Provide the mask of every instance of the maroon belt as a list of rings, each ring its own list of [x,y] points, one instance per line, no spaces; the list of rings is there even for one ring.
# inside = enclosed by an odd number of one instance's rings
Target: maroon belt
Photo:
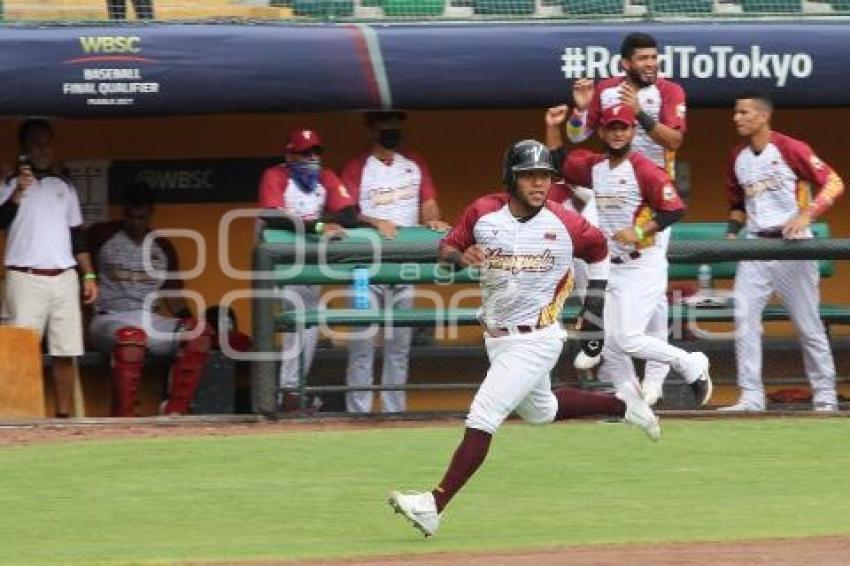
[[[527,334],[545,327],[534,325],[536,326],[528,325],[519,325],[515,327],[515,332],[512,332],[512,329],[505,327],[485,327],[487,333],[492,337],[501,337],[510,335],[514,333]]]
[[[29,267],[11,266],[6,266],[7,270],[17,271],[30,274],[44,276],[56,276],[62,274],[70,268],[58,269],[42,269]]]
[[[618,265],[626,263],[627,260],[633,260],[637,259],[641,257],[641,251],[633,251],[625,256],[619,256],[611,258],[611,263]]]

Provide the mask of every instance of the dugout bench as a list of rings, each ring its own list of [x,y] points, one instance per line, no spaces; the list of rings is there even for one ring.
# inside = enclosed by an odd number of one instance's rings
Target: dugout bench
[[[348,238],[338,242],[325,242],[312,235],[298,237],[290,231],[266,230],[254,253],[255,291],[253,302],[255,344],[259,352],[273,352],[275,332],[297,331],[317,325],[332,326],[474,326],[478,324],[475,307],[388,309],[321,308],[312,310],[280,312],[280,301],[275,299],[274,289],[289,284],[350,285],[355,266],[372,266],[370,284],[389,284],[398,283],[477,284],[476,274],[469,270],[452,270],[436,263],[437,243],[442,235],[424,228],[401,228],[395,240],[384,240],[372,229],[350,229]],[[669,254],[671,280],[696,280],[699,264],[710,263],[714,280],[733,279],[738,259],[820,259],[821,277],[831,277],[834,272],[833,259],[850,257],[850,240],[830,240],[827,224],[814,225],[816,239],[787,242],[782,240],[723,240],[726,223],[682,223],[674,225]],[[256,413],[272,414],[276,413],[277,381],[274,356],[266,356],[255,362],[252,371],[253,407]],[[735,319],[732,305],[712,308],[674,304],[669,311],[671,324],[706,322],[730,322]],[[850,324],[850,306],[825,304],[819,308],[825,325]],[[768,305],[763,314],[764,321],[788,321],[788,312],[780,305]],[[409,384],[403,388],[410,390],[427,389],[471,388],[470,384]],[[300,393],[347,389],[343,386],[309,387],[302,373]],[[574,322],[579,310],[579,305],[567,304],[561,318],[567,324]],[[368,386],[368,390],[383,390],[384,386]],[[380,256],[380,265],[374,265]]]

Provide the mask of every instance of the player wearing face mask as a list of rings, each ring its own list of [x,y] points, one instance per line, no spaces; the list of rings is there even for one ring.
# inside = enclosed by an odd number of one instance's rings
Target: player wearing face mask
[[[361,223],[375,228],[385,239],[395,238],[398,227],[425,225],[434,230],[445,231],[449,226],[441,220],[434,184],[428,167],[422,158],[399,147],[402,140],[402,124],[406,117],[404,112],[397,111],[367,112],[365,119],[370,145],[367,151],[347,162],[341,173],[341,177],[358,208],[358,218]],[[387,327],[384,334],[384,358],[382,382],[387,386],[407,383],[411,328]],[[349,340],[350,357],[347,377],[349,385],[371,385],[373,377],[375,336],[367,337],[354,337]],[[414,288],[410,285],[372,285],[370,289],[373,305],[406,308],[412,306]],[[369,412],[372,408],[373,395],[371,391],[355,391],[347,394],[347,410],[351,412]],[[381,396],[383,412],[405,411],[405,396],[403,391],[384,391]]]

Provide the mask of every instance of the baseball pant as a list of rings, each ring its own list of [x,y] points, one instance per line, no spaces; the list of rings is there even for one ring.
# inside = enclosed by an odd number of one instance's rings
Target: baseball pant
[[[282,357],[279,378],[280,389],[296,389],[299,385],[299,370],[303,361],[303,374],[306,378],[312,364],[318,340],[319,327],[310,327],[297,332],[284,333],[282,344]],[[284,310],[302,309],[311,310],[316,309],[319,305],[321,293],[321,285],[291,285],[283,288],[282,302]]]
[[[30,328],[38,332],[41,338],[47,329],[49,355],[60,357],[82,356],[84,352],[79,280],[76,270],[72,268],[56,276],[37,275],[11,270],[6,271],[5,304],[9,325]]]
[[[757,408],[764,408],[765,401],[762,379],[762,313],[774,290],[787,310],[800,338],[803,350],[804,369],[812,387],[814,404],[836,405],[835,377],[836,373],[828,338],[818,312],[819,300],[819,274],[817,261],[806,260],[802,261],[754,261],[740,262],[737,267],[734,290],[736,332],[735,336],[738,379],[742,401]]]
[[[514,411],[529,424],[545,424],[553,421],[558,410],[558,403],[551,389],[550,375],[561,353],[566,333],[557,323],[543,329],[523,334],[493,337],[485,333],[485,345],[490,363],[490,367],[473,400],[466,422],[466,427],[493,434],[508,416]]]
[[[604,361],[599,374],[599,379],[613,383],[618,386],[626,380],[635,378],[635,370],[631,357],[638,358],[672,367],[692,381],[698,377],[688,368],[686,359],[688,352],[669,344],[665,337],[649,333],[650,323],[662,298],[666,298],[668,262],[664,253],[659,247],[642,251],[641,257],[621,264],[612,265],[607,287],[604,317],[605,341],[602,354]]]
[[[669,305],[666,293],[669,282],[665,281],[664,292],[661,296],[653,313],[647,328],[647,334],[654,337],[667,341],[669,337]],[[644,381],[663,383],[669,372],[669,365],[652,360],[648,360],[645,365],[644,376]],[[656,235],[656,243],[663,251],[665,258],[668,248],[672,229],[668,228]]]
[[[176,352],[179,345],[175,332],[179,324],[179,320],[171,317],[166,317],[153,313],[146,314],[142,309],[124,312],[101,314],[96,315],[90,323],[89,334],[96,348],[107,355],[111,355],[114,347],[116,331],[121,328],[132,327],[143,329],[147,337],[147,347],[150,353],[157,356],[171,356]]]
[[[386,385],[401,385],[407,383],[411,335],[411,328],[405,327],[385,326],[383,330],[383,362],[381,384]],[[347,373],[347,384],[351,386],[372,385],[376,336],[375,328],[357,329],[355,335],[348,339],[349,355]],[[414,287],[410,285],[371,285],[370,290],[372,304],[378,308],[411,308],[413,304]],[[347,411],[355,413],[371,412],[374,395],[372,391],[351,391],[346,394],[346,403]],[[406,408],[406,391],[381,391],[382,412],[403,412]]]

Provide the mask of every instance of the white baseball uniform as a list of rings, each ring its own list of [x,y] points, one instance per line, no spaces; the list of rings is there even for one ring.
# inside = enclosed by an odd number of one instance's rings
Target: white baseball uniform
[[[89,333],[96,347],[104,353],[112,354],[117,329],[128,327],[137,327],[146,331],[148,342],[148,347],[153,354],[163,356],[175,354],[179,344],[174,333],[179,323],[178,319],[145,311],[145,300],[149,295],[163,289],[174,290],[183,288],[182,280],[167,280],[146,269],[144,247],[131,239],[123,229],[123,220],[94,225],[89,230],[89,241],[95,254],[94,258],[99,277],[99,289],[96,313],[90,324]],[[152,243],[147,260],[157,273],[178,271],[177,255],[169,241],[158,237]]]
[[[316,189],[307,193],[291,177],[285,163],[267,169],[261,178],[259,190],[259,207],[280,210],[306,220],[317,220],[325,211],[333,213],[353,204],[350,194],[335,173],[327,169],[322,169]],[[304,365],[303,372],[305,376],[309,373],[318,339],[319,328],[313,327],[299,333],[284,333],[280,374],[280,387],[289,389],[298,387],[300,361],[303,357]],[[319,306],[321,291],[320,285],[288,285],[283,289],[282,300],[284,309],[294,309],[303,308],[311,311]]]
[[[659,77],[654,84],[645,86],[636,92],[642,110],[663,125],[685,132],[687,127],[686,118],[686,100],[685,93],[681,86],[667,78]],[[578,143],[590,137],[597,126],[602,110],[620,104],[620,89],[626,77],[622,76],[610,78],[599,82],[587,111],[582,115],[571,118],[567,128],[568,136],[572,142]],[[633,151],[641,153],[666,171],[671,179],[675,179],[675,152],[665,148],[653,140],[642,126],[638,125],[632,145]],[[657,338],[667,340],[669,332],[668,327],[668,302],[666,294],[660,297],[649,323],[646,333]],[[645,382],[663,382],[669,371],[669,366],[653,361],[647,361],[645,368]],[[670,230],[668,229],[656,235],[654,242],[666,252],[670,237]]]
[[[735,281],[736,354],[741,401],[752,409],[763,409],[765,404],[762,376],[762,312],[774,290],[785,306],[799,335],[803,350],[805,372],[811,384],[815,407],[836,408],[835,367],[827,335],[819,315],[819,273],[817,261],[775,261],[743,261],[738,264]],[[726,176],[731,209],[746,212],[746,238],[782,238],[782,226],[805,209],[814,217],[826,210],[843,191],[843,183],[833,169],[818,158],[806,143],[773,131],[768,145],[757,154],[747,143],[737,147],[731,154]],[[811,184],[820,188],[816,200],[811,203]],[[810,230],[804,237],[811,237]]]
[[[608,239],[612,265],[607,288],[604,318],[605,342],[603,349],[604,363],[599,375],[600,379],[618,384],[636,376],[631,356],[671,366],[683,374],[688,382],[698,379],[701,372],[688,358],[688,352],[667,343],[666,339],[650,334],[648,328],[659,303],[666,293],[668,264],[664,249],[653,236],[646,237],[636,245],[624,245],[614,240],[613,235],[620,230],[650,219],[655,212],[674,212],[683,210],[684,206],[667,174],[643,155],[633,152],[616,166],[612,167],[607,155],[573,151],[564,163],[563,172],[566,182],[591,187],[595,193],[599,217],[599,226]]]
[[[391,162],[384,162],[368,152],[349,161],[343,169],[341,176],[362,214],[375,218],[392,221],[395,225],[403,227],[419,225],[420,204],[436,198],[436,192],[429,169],[421,157],[407,152],[394,152]],[[381,383],[385,385],[401,385],[407,382],[411,332],[410,327],[385,327],[383,339],[384,360]],[[351,386],[370,385],[373,380],[375,333],[365,333],[349,338],[349,359],[346,382]],[[412,285],[370,285],[371,301],[379,307],[411,308],[414,292]],[[345,394],[348,412],[371,412],[374,395],[371,391],[352,391]],[[404,391],[382,391],[381,396],[383,412],[403,412],[406,408],[406,395]]]
[[[560,181],[552,183],[547,199],[563,204],[564,208],[580,214],[593,226],[598,226],[598,213],[594,195],[591,189],[584,187],[576,187]],[[583,301],[589,279],[587,263],[580,259],[574,259],[573,265],[574,281],[574,294]]]
[[[560,204],[550,201],[534,216],[524,221],[514,217],[508,207],[509,197],[505,192],[481,197],[466,209],[456,225],[440,244],[462,251],[475,244],[483,247],[486,257],[481,279],[483,302],[479,317],[485,329],[485,344],[491,366],[472,403],[466,422],[466,427],[493,433],[514,410],[527,422],[538,424],[552,422],[559,404],[551,390],[550,373],[559,358],[566,334],[559,323],[559,315],[572,287],[572,265],[574,257],[593,263],[604,261],[608,254],[604,234],[576,213],[564,209]]]

